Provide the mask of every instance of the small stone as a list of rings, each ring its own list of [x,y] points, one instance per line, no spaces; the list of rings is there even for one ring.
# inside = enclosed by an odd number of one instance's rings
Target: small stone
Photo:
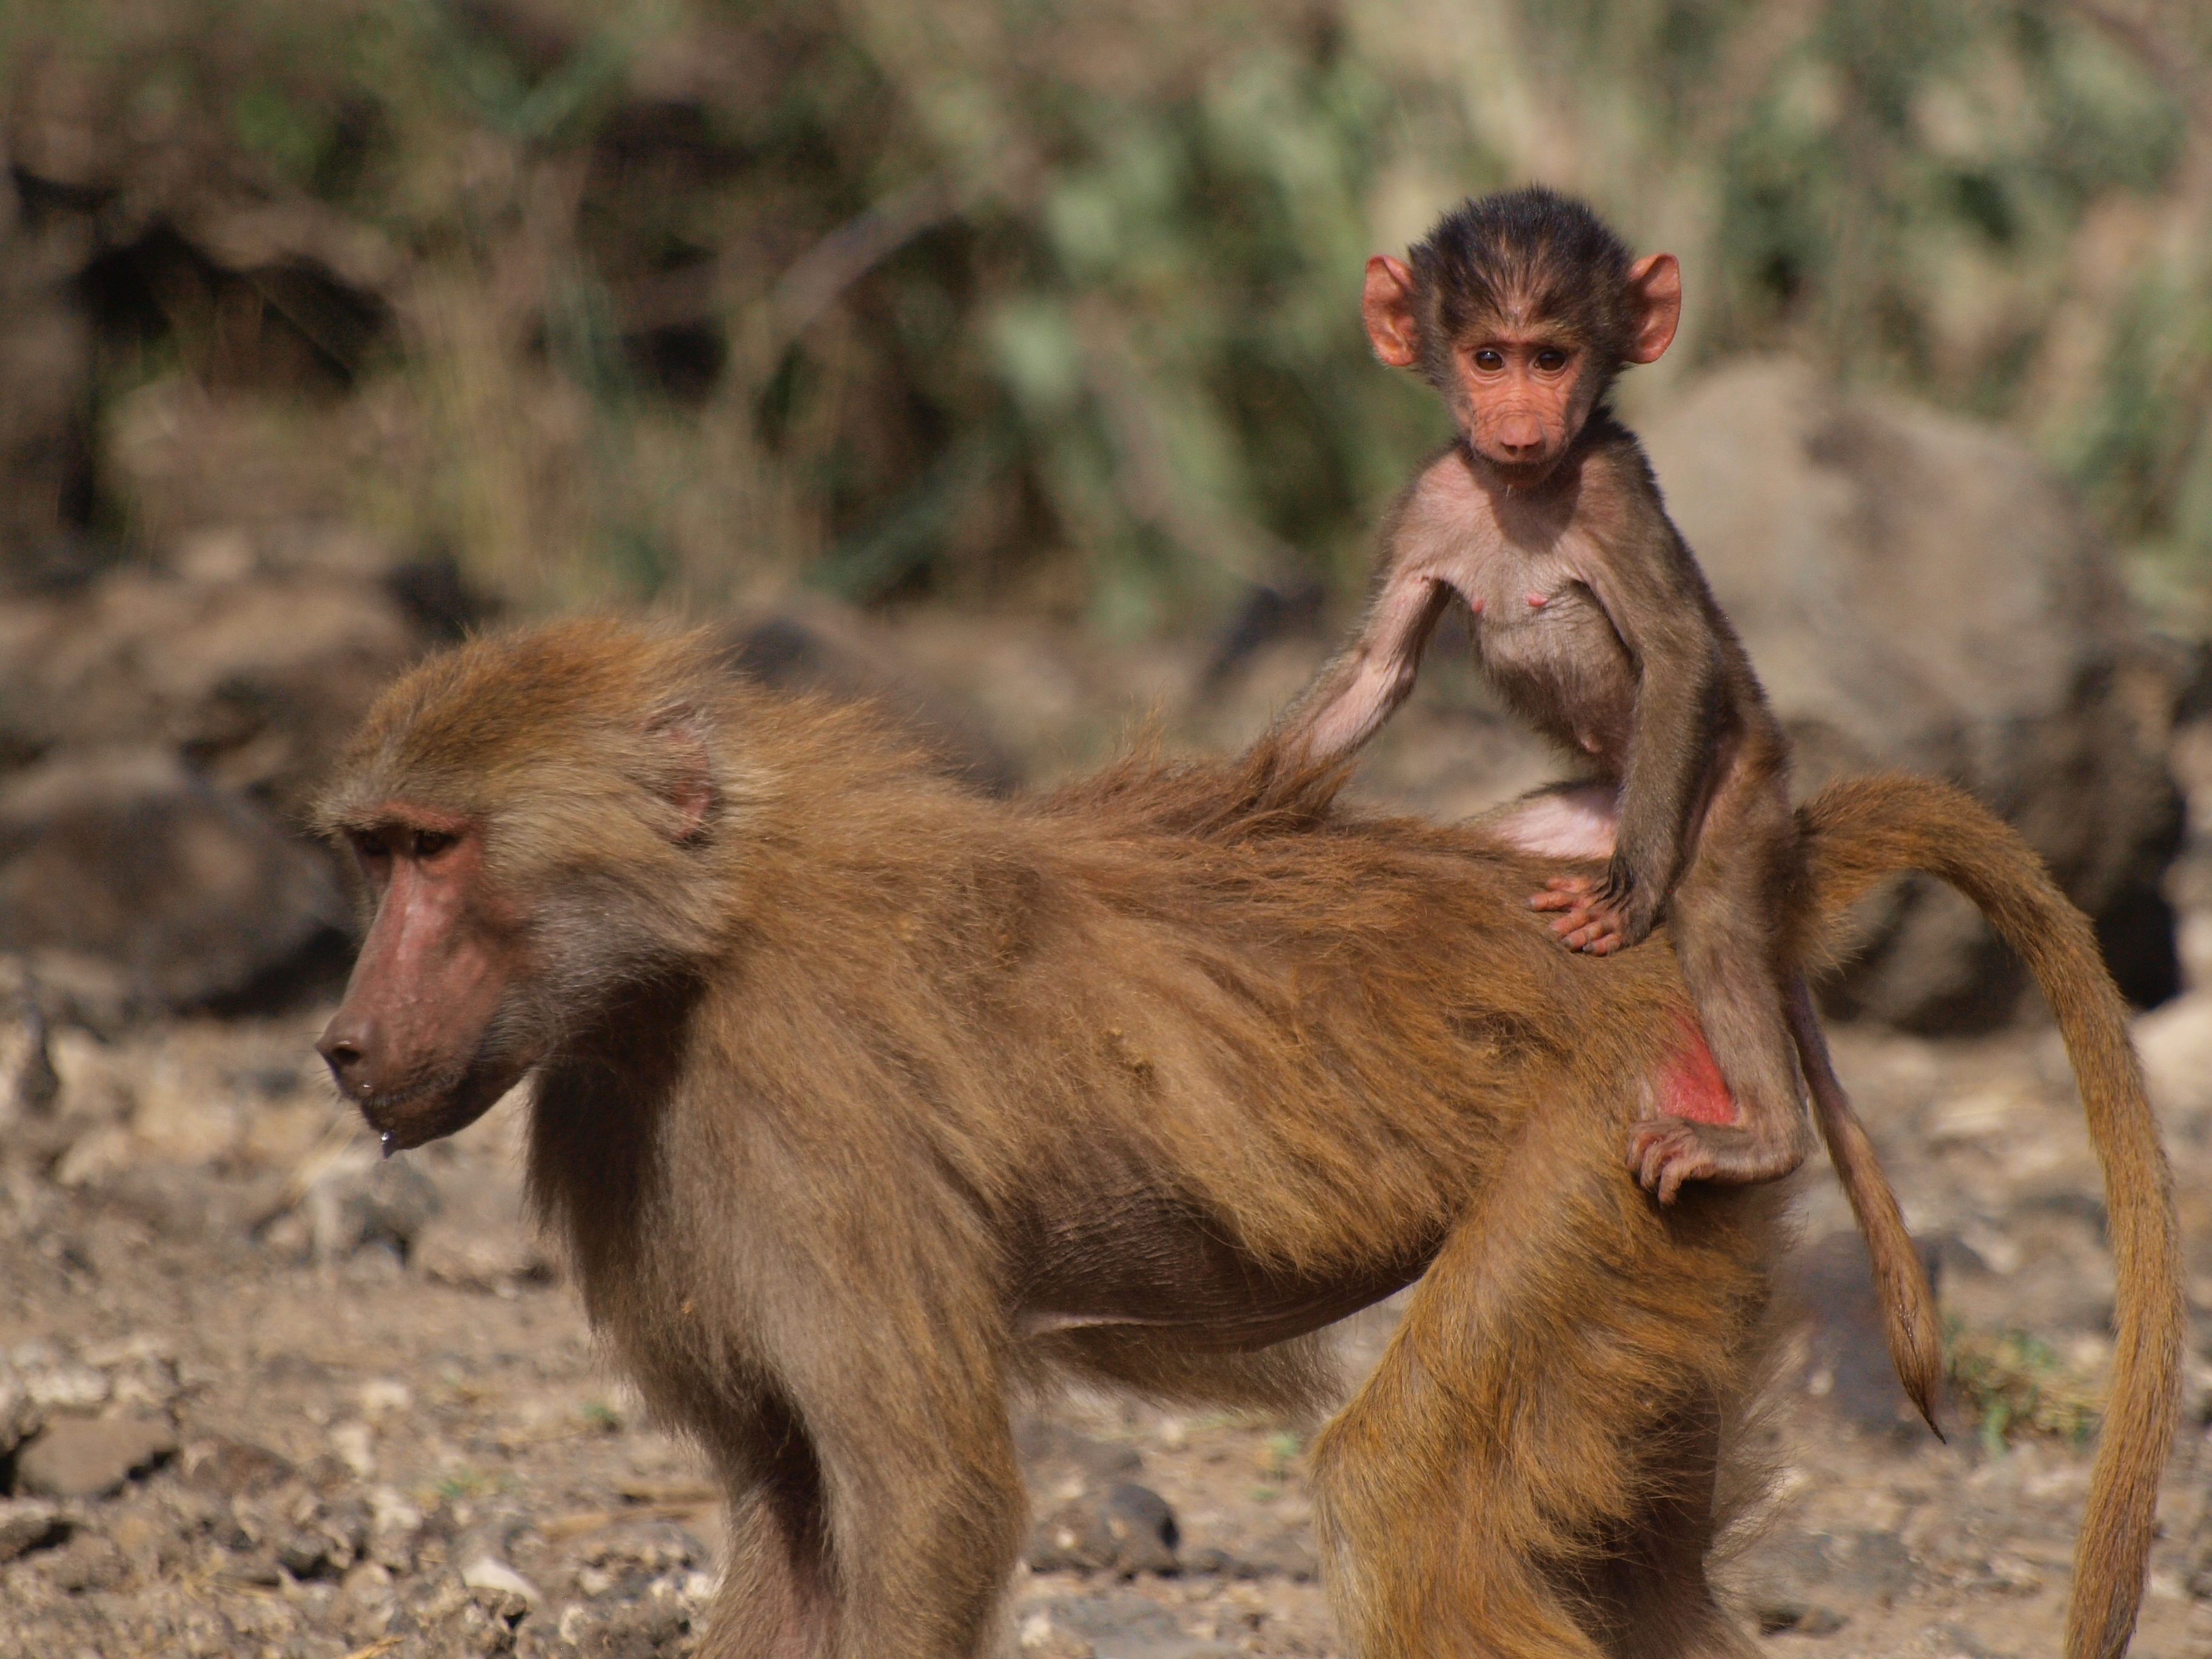
[[[1319,1559],[1308,1529],[1291,1527],[1265,1536],[1231,1557],[1226,1565],[1234,1577],[1248,1579],[1281,1577],[1300,1583],[1311,1583],[1319,1577]]]
[[[517,1597],[530,1607],[541,1605],[544,1598],[537,1587],[507,1564],[489,1554],[480,1555],[460,1569],[461,1583],[471,1590]]]
[[[356,1480],[366,1480],[374,1473],[374,1432],[367,1424],[357,1420],[338,1425],[331,1431],[330,1438],[333,1455]]]
[[[264,1492],[292,1479],[296,1471],[289,1461],[264,1447],[222,1437],[213,1437],[185,1446],[179,1468],[185,1481],[193,1487],[232,1497]]]
[[[455,1220],[435,1219],[426,1225],[410,1256],[410,1263],[431,1279],[459,1289],[512,1295],[517,1285],[550,1283],[555,1275],[551,1260],[535,1237],[514,1227],[479,1228]]]
[[[378,1158],[370,1147],[357,1145],[328,1164],[308,1186],[300,1203],[315,1258],[323,1261],[342,1260],[365,1248],[381,1246],[403,1262],[410,1257],[416,1236],[441,1208],[436,1186],[410,1162]],[[274,1248],[275,1223],[263,1238]]]
[[[21,1381],[32,1403],[47,1411],[88,1411],[107,1402],[112,1391],[111,1381],[101,1370],[80,1364],[63,1363],[27,1372]]]
[[[17,1379],[0,1372],[0,1458],[4,1458],[36,1433],[44,1424],[44,1413],[30,1398],[28,1393]]]
[[[311,1530],[301,1529],[287,1534],[277,1544],[276,1553],[278,1563],[295,1579],[312,1579],[322,1575],[331,1566],[329,1541]]]
[[[157,1333],[140,1332],[118,1339],[85,1346],[80,1352],[84,1364],[105,1370],[131,1364],[173,1364],[177,1357],[174,1341]]]
[[[176,1451],[177,1437],[172,1426],[162,1419],[125,1417],[107,1419],[59,1419],[50,1423],[41,1435],[25,1447],[17,1459],[18,1480],[23,1490],[33,1495],[69,1498],[98,1498],[120,1489],[131,1477]]]
[[[393,1577],[386,1568],[374,1561],[364,1561],[357,1564],[347,1571],[341,1581],[341,1592],[352,1599],[367,1601],[378,1601],[389,1600]]]
[[[1018,1637],[1020,1652],[1035,1659],[1093,1659],[1097,1650],[1091,1642],[1054,1620],[1048,1612],[1041,1611],[1031,1613],[1020,1623]]]
[[[2212,993],[2197,989],[2144,1016],[2136,1025],[2135,1037],[2149,1092],[2170,1124],[2197,1123],[2212,1115]]]
[[[707,1559],[707,1552],[696,1539],[673,1521],[616,1525],[593,1540],[583,1552],[583,1559],[592,1567],[637,1567],[653,1576],[694,1566]]]
[[[69,1189],[88,1186],[129,1167],[137,1153],[129,1130],[118,1123],[94,1124],[76,1137],[56,1161],[51,1172],[56,1183]]]
[[[38,1498],[0,1500],[0,1562],[8,1561],[34,1549],[59,1542],[66,1534],[67,1527],[57,1505]]]
[[[141,1510],[126,1512],[116,1517],[106,1528],[106,1534],[136,1571],[149,1576],[159,1570],[163,1546],[169,1535],[152,1514]]]
[[[366,1494],[371,1514],[372,1527],[377,1533],[396,1533],[411,1535],[422,1528],[424,1520],[422,1511],[395,1488],[386,1485],[369,1487]]]
[[[1122,1482],[1112,1486],[1103,1496],[1079,1498],[1045,1519],[1033,1536],[1029,1559],[1034,1571],[1115,1571],[1126,1577],[1146,1571],[1170,1572],[1178,1570],[1176,1551],[1181,1537],[1172,1511],[1158,1493],[1134,1483]]]
[[[55,1585],[71,1594],[112,1588],[125,1578],[128,1571],[121,1553],[110,1540],[90,1534],[78,1534],[52,1558],[51,1576]]]
[[[371,1378],[360,1386],[357,1395],[362,1411],[372,1417],[395,1411],[404,1412],[411,1409],[414,1402],[413,1392],[406,1383],[395,1378]]]
[[[1821,1634],[1840,1628],[1842,1619],[1825,1598],[1837,1574],[1838,1550],[1828,1534],[1792,1532],[1763,1539],[1755,1552],[1755,1577],[1749,1588],[1748,1607],[1763,1633]]]
[[[18,962],[0,977],[0,1127],[13,1127],[20,1117],[44,1113],[58,1094],[59,1081],[50,1059],[48,1025]]]
[[[222,1577],[242,1585],[276,1588],[284,1583],[284,1575],[271,1556],[258,1553],[216,1550],[210,1557],[215,1572]]]
[[[1133,1483],[1121,1482],[1109,1489],[1103,1510],[1108,1532],[1116,1545],[1116,1565],[1125,1575],[1142,1571],[1172,1572],[1176,1569],[1176,1552],[1181,1534],[1171,1509],[1156,1492]]]
[[[1109,1566],[1114,1552],[1092,1503],[1078,1499],[1046,1517],[1035,1528],[1028,1551],[1028,1565],[1036,1572],[1091,1572]]]
[[[596,1632],[588,1631],[581,1648],[585,1654],[653,1655],[669,1652],[690,1628],[691,1614],[673,1600],[646,1601],[592,1609],[589,1624],[597,1626]]]

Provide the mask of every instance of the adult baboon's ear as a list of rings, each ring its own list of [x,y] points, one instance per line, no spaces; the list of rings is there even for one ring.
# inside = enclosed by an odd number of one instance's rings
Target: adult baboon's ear
[[[647,731],[669,751],[667,769],[657,780],[655,791],[673,810],[676,816],[670,839],[679,843],[696,839],[703,830],[716,801],[711,756],[701,717],[690,707],[678,705],[656,714],[648,723]]]

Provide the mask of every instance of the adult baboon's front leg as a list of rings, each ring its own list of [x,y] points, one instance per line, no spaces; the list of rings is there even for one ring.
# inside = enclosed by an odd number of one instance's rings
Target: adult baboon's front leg
[[[818,1498],[787,1489],[757,1491],[734,1510],[730,1562],[698,1651],[700,1659],[974,1659],[989,1650],[1000,1604],[1017,1557],[1025,1501],[1004,1417],[991,1432],[973,1422],[945,1422],[913,1437],[888,1429],[881,1439],[848,1433],[849,1425],[807,1426],[805,1449],[790,1461],[819,1469]]]

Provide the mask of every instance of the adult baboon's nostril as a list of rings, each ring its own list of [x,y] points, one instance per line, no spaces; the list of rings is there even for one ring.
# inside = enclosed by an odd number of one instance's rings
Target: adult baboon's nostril
[[[367,1088],[368,1047],[366,1035],[342,1017],[332,1021],[315,1046],[328,1065],[341,1091],[349,1095],[362,1093]]]

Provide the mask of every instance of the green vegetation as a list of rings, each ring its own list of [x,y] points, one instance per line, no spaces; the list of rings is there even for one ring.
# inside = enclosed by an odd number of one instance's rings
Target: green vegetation
[[[438,1480],[431,1490],[436,1500],[447,1504],[459,1503],[485,1496],[501,1489],[506,1482],[506,1477],[489,1475],[462,1467]]]
[[[2017,1432],[2028,1431],[2055,1436],[2081,1446],[2094,1434],[2102,1407],[2099,1391],[2041,1340],[2021,1332],[1994,1334],[1953,1330],[1948,1346],[1948,1374],[1954,1402],[1972,1422],[1987,1452],[1999,1455]]]
[[[1260,1452],[1258,1462],[1261,1477],[1271,1483],[1279,1483],[1287,1474],[1294,1461],[1303,1450],[1304,1443],[1299,1434],[1285,1431],[1277,1431],[1267,1436]]]
[[[2184,0],[1323,0],[1191,7],[1151,0],[847,0],[833,6],[784,0],[27,0],[0,28],[21,167],[44,166],[39,124],[79,106],[116,159],[92,194],[126,202],[134,178],[188,150],[214,192],[333,215],[382,247],[381,324],[343,365],[346,395],[397,434],[360,467],[353,510],[406,546],[453,548],[479,579],[526,605],[653,595],[708,604],[795,578],[861,601],[919,595],[1048,605],[1118,632],[1210,622],[1255,580],[1354,585],[1379,507],[1440,425],[1427,397],[1367,359],[1355,304],[1364,255],[1404,244],[1455,196],[1534,176],[1588,193],[1638,243],[1683,255],[1692,303],[1683,349],[1631,385],[1639,402],[1702,360],[1777,348],[2013,426],[2077,481],[2094,514],[2146,573],[2186,593],[2212,580],[2212,12]],[[177,368],[223,380],[222,310],[176,309],[102,362],[102,407]]]

